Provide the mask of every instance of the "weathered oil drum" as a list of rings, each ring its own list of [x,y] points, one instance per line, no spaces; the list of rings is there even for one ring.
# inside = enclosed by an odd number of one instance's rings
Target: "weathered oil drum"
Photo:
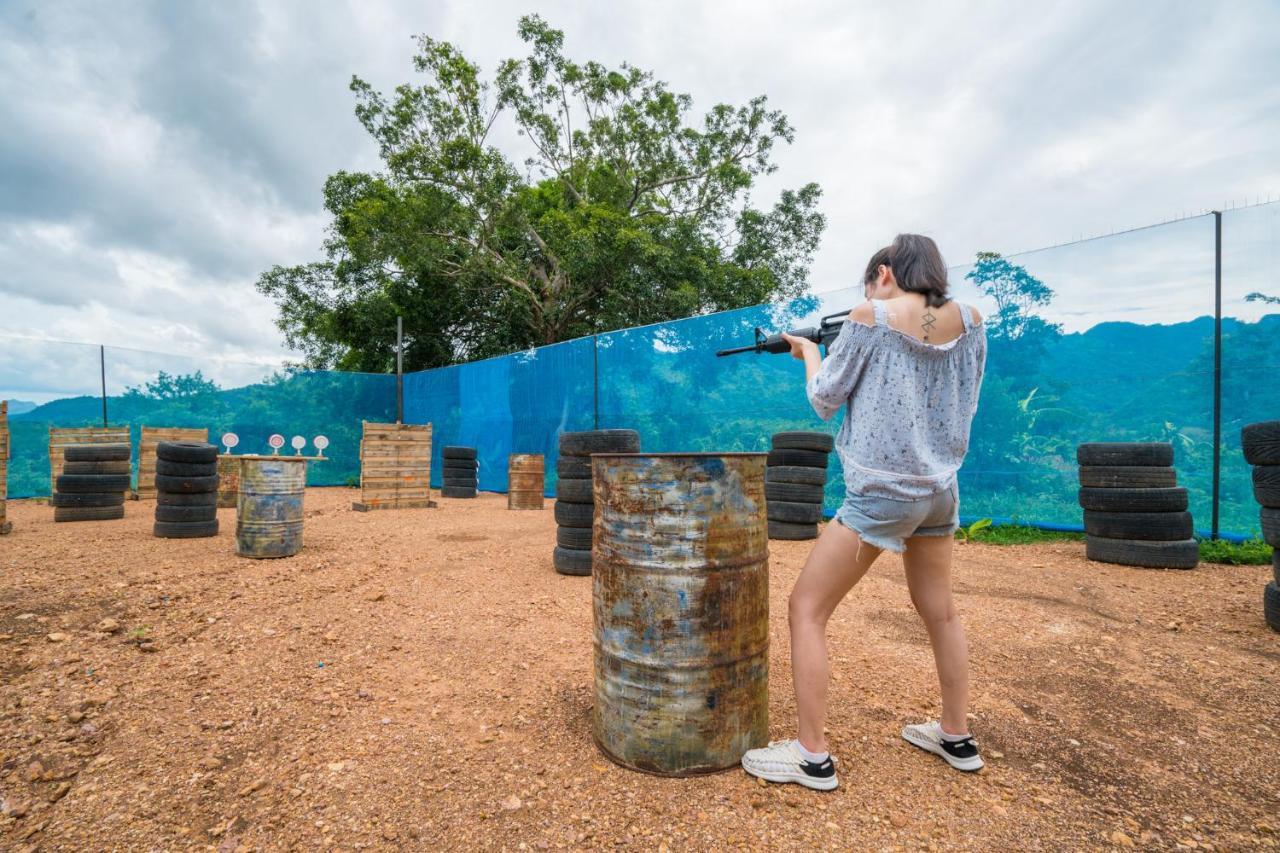
[[[303,532],[303,506],[306,476],[306,460],[282,456],[246,456],[240,456],[240,478],[237,508],[236,547],[237,555],[254,558],[268,558],[292,556],[301,549]]]
[[[592,456],[595,507],[593,565],[594,702],[592,734],[605,755],[623,766],[663,775],[693,775],[737,766],[745,750],[765,745],[768,738],[768,545],[765,496],[765,454],[690,454],[596,454]]]
[[[521,510],[526,509],[539,510],[543,508],[544,486],[544,457],[540,454],[511,454],[509,458],[508,485],[508,508],[512,510]]]
[[[217,495],[217,507],[222,508],[238,507],[238,501],[240,470],[240,457],[227,454],[218,455],[217,469],[219,477],[219,483]]]

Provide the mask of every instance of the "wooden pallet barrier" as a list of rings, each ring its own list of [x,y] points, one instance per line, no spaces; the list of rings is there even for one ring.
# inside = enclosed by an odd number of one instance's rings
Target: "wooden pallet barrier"
[[[51,472],[50,495],[55,494],[57,477],[62,473],[64,461],[64,448],[69,445],[125,443],[130,443],[130,430],[127,425],[115,427],[73,427],[69,428],[49,427],[49,456]]]
[[[139,447],[137,493],[140,499],[156,499],[155,478],[157,457],[156,448],[160,441],[201,442],[208,442],[208,428],[171,428],[142,426],[141,431],[141,438]]]
[[[374,423],[365,421],[363,425],[363,437],[361,443],[361,501],[353,502],[352,509],[359,511],[385,509],[433,507],[437,505],[430,497],[431,425]]]
[[[10,440],[7,416],[7,401],[0,401],[0,536],[9,533],[13,525],[7,521],[6,507],[7,493],[7,472],[10,453]]]

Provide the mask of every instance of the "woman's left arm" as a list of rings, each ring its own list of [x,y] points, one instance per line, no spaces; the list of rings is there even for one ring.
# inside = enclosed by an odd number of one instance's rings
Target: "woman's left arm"
[[[805,364],[807,395],[816,413],[824,420],[829,420],[849,399],[865,365],[866,351],[865,339],[854,340],[855,335],[862,330],[854,329],[855,325],[873,325],[871,305],[867,304],[854,309],[840,334],[828,349],[828,356],[824,361],[816,342],[783,334],[792,348],[791,355]]]

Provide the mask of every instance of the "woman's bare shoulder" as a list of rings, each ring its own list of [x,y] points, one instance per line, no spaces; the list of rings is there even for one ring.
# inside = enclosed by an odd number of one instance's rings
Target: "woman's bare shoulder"
[[[871,326],[875,325],[874,309],[870,302],[864,302],[850,311],[849,315],[849,319],[862,325]]]

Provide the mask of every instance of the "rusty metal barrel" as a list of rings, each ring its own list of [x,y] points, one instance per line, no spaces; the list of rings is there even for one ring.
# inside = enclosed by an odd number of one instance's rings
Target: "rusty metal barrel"
[[[594,706],[593,735],[602,752],[620,765],[662,775],[685,776],[737,766],[745,750],[768,743],[768,545],[765,494],[765,453],[688,454],[593,454],[592,461],[595,506],[593,564]]]
[[[543,508],[544,488],[544,457],[540,454],[511,454],[509,458],[508,483],[508,508],[512,510],[522,510],[526,509],[539,510]]]
[[[303,506],[306,477],[306,460],[284,456],[262,456],[240,455],[240,479],[237,506],[236,551],[239,556],[255,558],[291,557],[301,549],[303,532]]]
[[[218,455],[217,468],[219,480],[216,503],[218,508],[229,508],[238,506],[238,500],[240,473],[240,457],[227,454]]]

